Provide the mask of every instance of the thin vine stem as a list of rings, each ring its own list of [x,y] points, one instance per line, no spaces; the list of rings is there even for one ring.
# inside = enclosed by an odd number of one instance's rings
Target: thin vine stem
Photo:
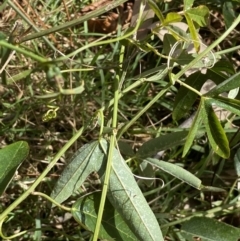
[[[240,15],[239,15],[228,29],[215,41],[208,47],[202,52],[192,61],[187,65],[178,73],[174,76],[174,81],[176,81],[180,83],[179,78],[184,74],[191,68],[196,64],[205,56],[217,46],[221,42],[232,32],[232,30],[236,28],[240,22]]]
[[[110,137],[110,143],[109,148],[107,151],[107,163],[104,181],[103,187],[100,204],[99,210],[98,212],[96,225],[93,237],[93,241],[97,241],[98,239],[99,232],[103,214],[109,183],[111,170],[112,168],[112,163],[113,153],[115,146],[116,134],[118,111],[118,102],[120,98],[120,90],[119,86],[120,80],[120,76],[116,74],[114,81],[114,100],[113,107],[112,124],[111,126],[113,131]],[[145,6],[142,2],[140,8],[138,21],[134,30],[135,31],[139,28],[140,24],[140,20],[142,19],[142,16]],[[123,45],[120,54],[120,58],[119,60],[121,67],[124,60],[124,51],[125,49]],[[119,40],[124,38],[130,34],[127,34],[114,40]],[[125,74],[124,71],[121,75],[121,81],[122,83],[122,78],[125,78]],[[108,41],[104,41],[103,40],[101,44],[105,44],[109,42]],[[132,31],[131,34],[133,34]]]
[[[55,165],[59,159],[75,142],[81,135],[85,129],[87,127],[83,126],[85,127],[80,128],[77,132],[63,147],[56,155],[52,161],[50,162],[46,168],[31,186],[17,199],[7,208],[0,214],[0,221],[4,220],[9,213],[15,208],[32,193],[35,189],[41,182],[43,179],[48,173]]]

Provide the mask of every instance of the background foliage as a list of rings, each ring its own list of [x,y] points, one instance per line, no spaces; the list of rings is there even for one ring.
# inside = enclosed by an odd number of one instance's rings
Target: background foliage
[[[238,178],[240,174],[239,151],[239,67],[239,1],[154,1],[150,0],[144,1],[102,1],[89,5],[90,1],[16,1],[4,0],[0,6],[0,92],[1,96],[0,111],[0,125],[1,141],[0,160],[1,202],[0,209],[1,237],[5,240],[53,240],[87,240],[92,239],[121,240],[196,240],[223,240],[236,241],[240,239],[239,220],[239,187]],[[65,206],[59,206],[63,201]]]

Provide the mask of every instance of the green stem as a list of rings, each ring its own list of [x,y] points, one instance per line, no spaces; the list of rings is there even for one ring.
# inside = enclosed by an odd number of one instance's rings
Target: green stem
[[[234,21],[230,28],[226,30],[224,34],[222,35],[207,48],[202,52],[191,62],[183,68],[180,72],[175,75],[174,79],[175,81],[180,78],[183,74],[191,68],[205,56],[211,51],[230,34],[235,27],[240,23],[240,14]]]
[[[91,47],[95,47],[100,45],[104,45],[120,41],[125,39],[131,36],[139,29],[140,25],[140,23],[142,22],[138,21],[135,27],[132,31],[126,33],[125,35],[117,37],[118,38],[109,39],[101,41],[99,41],[99,39],[88,44],[67,55],[54,60],[54,61],[58,61],[57,62],[65,60],[74,56],[86,49],[89,49]],[[112,35],[110,34],[103,36],[102,38],[110,37]],[[141,9],[140,11],[142,11]],[[140,16],[140,13],[139,14]]]
[[[109,149],[107,152],[108,157],[107,158],[107,163],[105,175],[103,188],[101,198],[97,219],[95,230],[93,238],[93,241],[97,241],[103,214],[105,202],[107,194],[110,177],[110,176],[112,165],[113,152],[115,147],[116,133],[115,133],[117,125],[118,103],[120,93],[119,92],[119,75],[117,75],[114,82],[114,102],[113,111],[112,126],[113,132],[110,138],[110,142]],[[139,28],[140,24],[140,20],[141,20],[144,9],[145,6],[141,3],[139,14],[138,23],[137,21],[136,28],[130,33],[132,34]],[[124,48],[121,49],[120,58],[120,63],[123,64]],[[131,35],[127,34],[126,35],[115,39],[114,40],[114,41],[118,41],[124,38]],[[110,40],[110,43],[108,40],[106,41],[102,41],[101,45],[102,44],[111,43],[113,40]],[[125,78],[125,74],[123,72],[122,74],[122,78]]]
[[[10,0],[8,0],[8,2],[9,6],[10,6],[20,15],[23,20],[37,32],[39,33],[40,31],[28,18],[24,15],[14,3]],[[44,40],[49,46],[51,48],[55,51],[58,51],[47,38],[43,35],[40,37],[43,37]],[[31,39],[31,38],[29,39],[29,36],[31,35],[29,35],[22,39],[28,39],[24,41],[26,41]],[[20,42],[23,42],[21,38],[20,37]]]
[[[133,124],[134,124],[137,119],[149,109],[152,105],[168,91],[172,85],[170,82],[166,87],[157,94],[145,107],[144,105],[144,108],[139,111],[134,118],[132,118],[130,122],[129,122],[122,128],[118,134],[117,139],[119,139],[126,130]]]
[[[0,40],[0,46],[2,46],[12,50],[15,50],[17,52],[24,54],[24,55],[29,57],[41,63],[44,63],[48,61],[48,60],[37,55],[31,52],[19,47],[15,45],[13,45],[3,40]]]
[[[77,25],[94,17],[101,15],[106,12],[110,11],[111,9],[115,8],[120,5],[127,1],[128,0],[116,0],[118,1],[113,1],[113,3],[106,5],[108,6],[103,6],[98,9],[94,10],[91,12],[78,18],[58,26],[36,33],[29,35],[26,36],[21,39],[21,42],[25,42],[26,41],[44,36],[55,32],[59,32],[60,31]],[[13,7],[13,3],[9,0],[9,5],[11,2],[11,6]]]
[[[42,180],[55,165],[59,159],[67,150],[81,135],[85,128],[83,127],[63,146],[63,147],[56,155],[52,161],[50,162],[46,168],[42,173],[32,185],[28,190],[27,190],[17,199],[7,208],[0,214],[0,222],[5,219],[8,214],[15,208],[32,193],[35,189],[41,182]]]
[[[237,46],[230,48],[220,51],[219,51],[214,54],[218,55],[221,55],[226,54],[232,52],[234,52],[240,49],[240,45],[237,45]]]
[[[41,196],[49,201],[55,205],[63,210],[68,211],[66,212],[71,212],[72,209],[67,207],[63,205],[61,205],[57,202],[47,195],[43,193],[39,192],[33,192],[30,194],[34,195]]]
[[[196,89],[195,89],[189,85],[185,83],[178,79],[175,79],[175,81],[179,83],[181,85],[187,88],[193,92],[195,92],[197,95],[202,96],[202,93]]]
[[[162,224],[161,228],[164,228],[176,225],[191,219],[191,218],[196,217],[208,217],[210,218],[217,217],[218,215],[217,216],[218,212],[220,217],[221,215],[222,216],[224,211],[228,214],[236,212],[236,210],[240,208],[240,201],[237,201],[239,202],[224,205],[219,207],[214,208],[204,212],[198,212],[190,216],[180,219],[177,220],[163,225]]]
[[[116,77],[114,81],[114,102],[113,111],[112,126],[113,132],[111,135],[110,140],[110,144],[109,149],[107,153],[108,156],[106,170],[105,175],[103,188],[101,198],[98,214],[97,219],[95,230],[93,238],[93,241],[97,241],[98,239],[99,232],[103,214],[108,188],[109,183],[112,164],[113,153],[115,146],[116,135],[115,132],[117,125],[118,108],[119,94],[119,75],[116,75]],[[124,47],[121,48],[120,59],[120,63],[123,63],[124,49]],[[124,76],[126,75],[122,74],[122,78],[126,77]]]

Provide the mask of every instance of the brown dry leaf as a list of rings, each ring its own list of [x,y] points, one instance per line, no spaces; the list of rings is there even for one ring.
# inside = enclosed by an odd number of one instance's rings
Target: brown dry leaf
[[[109,33],[115,31],[117,27],[118,19],[118,14],[114,13],[110,13],[105,19],[90,19],[88,22],[88,27],[91,32],[105,33]]]
[[[81,10],[82,13],[85,13],[90,12],[94,10],[103,5],[107,5],[105,4],[112,2],[111,0],[99,0],[101,1],[97,1],[89,5],[88,5],[82,9]]]
[[[105,16],[101,18],[93,18],[88,21],[88,27],[90,32],[106,33],[110,33],[117,30],[117,28],[119,20],[119,15],[121,18],[121,24],[123,25],[131,21],[133,4],[133,1],[130,1],[117,7],[117,11],[113,12],[113,11],[110,12]],[[80,11],[84,14],[85,14],[96,9],[101,6],[106,5],[111,3],[113,1],[105,0],[102,0],[95,2],[85,7]]]

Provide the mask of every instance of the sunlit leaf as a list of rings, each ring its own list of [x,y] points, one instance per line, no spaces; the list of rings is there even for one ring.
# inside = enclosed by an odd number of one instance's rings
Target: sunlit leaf
[[[146,201],[133,176],[130,169],[126,164],[124,160],[117,149],[114,149],[112,162],[112,169],[110,177],[109,186],[109,190],[107,195],[109,199],[112,204],[121,215],[132,231],[140,240],[145,241],[154,241],[156,240],[163,241],[163,239],[159,225],[155,217]],[[103,139],[101,139],[101,145],[104,149],[108,150],[109,144]],[[104,176],[105,170],[100,170],[98,175],[102,176],[102,182]]]
[[[228,94],[228,98],[233,99],[235,99],[237,96],[239,92],[239,87],[231,90],[230,90]]]
[[[170,12],[170,14],[169,12],[164,20],[164,25],[166,25],[170,23],[177,22],[181,22],[181,21],[183,18],[181,15],[175,12]]]
[[[182,156],[184,157],[186,155],[190,148],[196,135],[199,128],[203,120],[203,113],[204,109],[203,106],[203,102],[201,101],[196,114],[194,118],[194,120],[192,124],[187,137],[186,140],[184,147]]]
[[[195,8],[187,9],[189,10],[185,11],[189,17],[201,27],[207,26],[207,24],[209,16],[209,9],[204,5],[200,5],[202,6],[199,6]]]
[[[104,154],[100,148],[99,149],[98,141],[94,141],[93,143],[86,144],[75,153],[64,170],[61,176],[55,186],[51,194],[52,198],[59,203],[61,203],[71,196],[82,184],[90,173],[94,171],[98,171],[104,158]]]
[[[203,119],[207,133],[209,140],[210,143],[214,151],[220,156],[224,158],[228,158],[230,154],[229,143],[223,128],[215,113],[212,108],[211,104],[206,101],[204,101],[204,109],[203,114],[204,118]]]
[[[192,19],[190,14],[186,11],[184,15],[186,19],[188,24],[191,37],[191,38],[193,42],[193,44],[195,48],[196,52],[199,52],[200,46],[200,41],[197,30],[194,24],[193,19]]]

